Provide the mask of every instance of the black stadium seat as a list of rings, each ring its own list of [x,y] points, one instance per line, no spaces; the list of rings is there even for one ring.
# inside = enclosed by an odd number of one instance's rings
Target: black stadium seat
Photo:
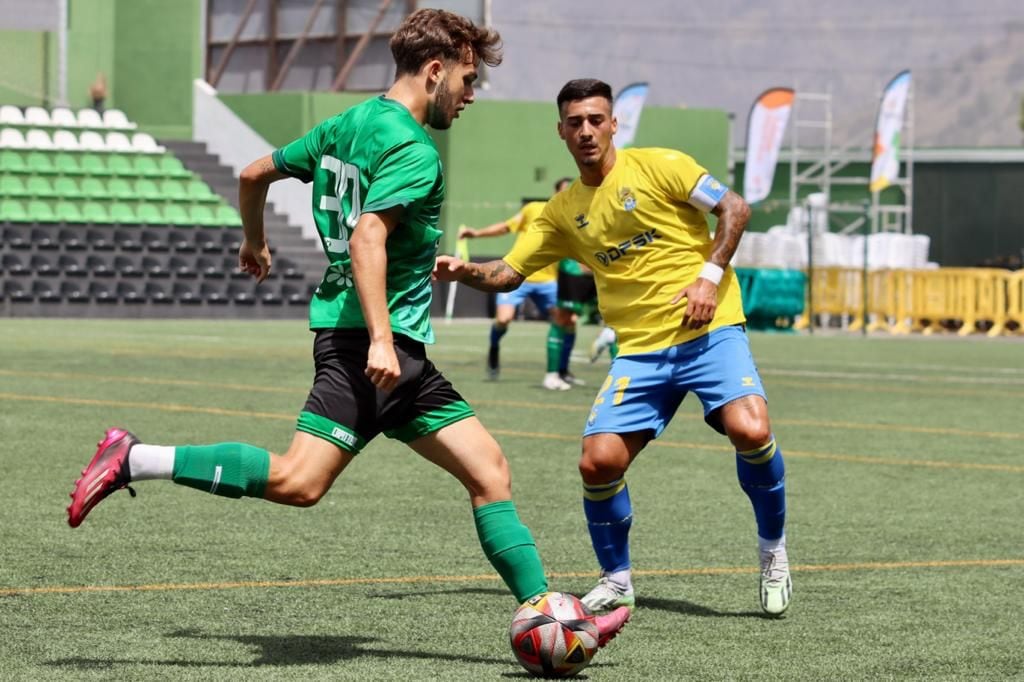
[[[32,249],[30,228],[26,225],[8,225],[3,232],[3,242],[8,248],[22,250]]]
[[[227,289],[227,297],[236,304],[245,305],[253,305],[257,301],[253,291],[254,285],[249,283],[235,282],[229,282]]]
[[[89,246],[86,240],[86,236],[82,228],[61,228],[58,232],[57,238],[62,247],[65,251],[73,251],[86,250]]]
[[[144,274],[136,259],[126,255],[117,255],[114,259],[113,267],[118,276],[124,278],[135,278],[142,277]]]
[[[114,231],[114,241],[118,248],[123,251],[135,252],[143,250],[140,230],[128,228],[130,229],[118,229]]]
[[[134,304],[145,302],[145,297],[140,291],[135,283],[127,281],[119,281],[116,287],[116,294],[119,299],[125,303]]]
[[[304,288],[291,284],[284,284],[281,288],[281,295],[286,302],[291,305],[305,305],[309,303],[309,296],[307,292]]]
[[[140,236],[140,240],[143,246],[147,251],[157,253],[166,252],[170,250],[170,245],[167,238],[167,231],[157,228],[149,228],[141,231]]]
[[[29,265],[31,270],[38,276],[46,277],[58,275],[59,271],[56,264],[56,260],[53,256],[40,253],[32,254]]]
[[[176,281],[173,285],[172,292],[172,296],[173,300],[179,303],[193,305],[201,304],[202,300],[194,283],[180,281]]]
[[[0,256],[0,264],[2,264],[2,269],[7,275],[16,276],[22,276],[30,274],[30,270],[28,266],[24,261],[21,256],[11,253],[7,253]]]
[[[264,305],[281,305],[283,301],[278,285],[265,282],[258,287],[257,292],[258,297]]]
[[[151,303],[164,304],[169,304],[174,302],[172,296],[168,291],[164,284],[152,281],[147,281],[143,292],[145,296]]]
[[[89,283],[88,294],[93,301],[103,304],[111,304],[117,302],[117,298],[106,283],[94,280]]]
[[[220,254],[224,249],[221,243],[216,237],[216,232],[209,230],[199,230],[195,232],[195,245],[198,250],[204,253],[213,254]]]
[[[30,291],[23,281],[8,279],[4,282],[3,291],[4,298],[13,302],[31,302],[33,297]]]
[[[60,293],[64,300],[71,303],[87,303],[89,297],[82,289],[80,283],[75,281],[66,280],[61,282],[60,289]]]
[[[30,237],[32,242],[33,247],[37,250],[60,250],[60,245],[58,238],[58,234],[56,230],[49,228],[41,227],[37,227],[32,229]]]
[[[196,268],[204,279],[224,279],[225,274],[221,266],[220,262],[209,257],[200,257],[196,262]]]
[[[198,273],[189,260],[178,256],[172,256],[169,261],[169,268],[177,279],[192,279],[197,277]]]
[[[209,304],[218,305],[227,304],[229,301],[223,289],[223,286],[212,282],[203,282],[200,286],[199,292],[202,299]]]
[[[169,259],[165,256],[161,255],[147,255],[142,258],[141,265],[141,269],[147,278],[166,278],[170,277],[171,273],[168,266]]]
[[[60,292],[55,280],[37,280],[32,281],[32,294],[35,299],[41,302],[45,302],[52,303],[61,301]]]
[[[65,253],[58,256],[57,266],[60,272],[67,277],[86,277],[88,273],[83,264],[80,256]]]
[[[109,251],[114,250],[116,246],[113,240],[113,230],[108,228],[96,227],[86,229],[86,240],[90,249],[94,251]]]
[[[86,257],[85,268],[92,277],[112,277],[116,274],[113,268],[111,255],[104,256],[99,254],[91,254]]]
[[[193,253],[197,251],[197,246],[192,234],[193,230],[188,230],[178,227],[171,227],[167,239],[171,249],[176,252],[183,253]]]

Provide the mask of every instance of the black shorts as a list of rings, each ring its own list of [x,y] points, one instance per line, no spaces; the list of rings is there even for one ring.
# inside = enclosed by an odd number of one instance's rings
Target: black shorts
[[[578,313],[582,313],[583,305],[596,300],[597,293],[593,275],[589,274],[573,275],[560,270],[558,277],[557,307],[564,309]]]
[[[356,455],[379,432],[406,443],[473,415],[472,410],[450,383],[426,357],[424,344],[401,335],[395,334],[395,348],[401,371],[398,386],[391,392],[380,392],[365,374],[370,337],[365,329],[317,329],[313,351],[315,367],[314,383],[297,423],[297,430],[316,435]]]

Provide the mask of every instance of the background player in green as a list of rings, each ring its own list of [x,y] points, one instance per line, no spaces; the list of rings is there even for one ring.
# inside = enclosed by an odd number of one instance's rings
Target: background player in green
[[[291,176],[313,184],[313,213],[330,265],[310,304],[310,328],[316,332],[314,344],[315,378],[289,450],[282,456],[245,443],[169,447],[142,444],[125,429],[110,429],[76,487],[68,510],[70,526],[77,527],[100,500],[132,482],[160,478],[227,497],[253,496],[288,505],[314,505],[370,439],[381,433],[406,442],[414,451],[454,475],[468,491],[480,542],[486,555],[520,603],[548,589],[546,578],[530,531],[520,521],[512,501],[509,466],[501,450],[458,393],[425,356],[424,345],[434,340],[429,318],[432,273],[440,232],[437,227],[445,187],[438,152],[423,125],[445,130],[473,99],[479,61],[495,66],[501,62],[500,36],[453,13],[422,9],[406,19],[389,42],[397,67],[395,84],[386,92],[323,122],[301,138],[246,167],[240,179],[240,200],[245,238],[239,254],[240,266],[262,282],[273,264],[262,220],[268,185]],[[630,614],[624,609],[598,621],[602,644],[616,634]]]

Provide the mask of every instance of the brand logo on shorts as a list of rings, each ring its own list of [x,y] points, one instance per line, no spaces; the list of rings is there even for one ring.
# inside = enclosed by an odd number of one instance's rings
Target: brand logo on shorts
[[[334,427],[331,434],[334,438],[349,446],[356,446],[356,437],[352,434],[338,427]]]
[[[653,228],[636,235],[630,239],[623,241],[617,245],[609,248],[602,252],[597,252],[593,255],[603,266],[607,266],[611,263],[626,255],[627,251],[639,249],[651,243],[656,239],[660,239],[661,235],[657,233],[657,229]]]

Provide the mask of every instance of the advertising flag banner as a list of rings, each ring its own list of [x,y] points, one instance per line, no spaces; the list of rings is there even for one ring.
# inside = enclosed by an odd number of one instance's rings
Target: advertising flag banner
[[[899,155],[906,105],[911,85],[911,71],[905,70],[894,77],[884,89],[878,114],[873,149],[873,153],[869,187],[871,192],[878,192],[892,184],[899,176]]]
[[[792,88],[771,88],[759,95],[752,106],[748,121],[744,175],[744,199],[751,204],[762,200],[770,194],[780,149],[796,95]]]
[[[631,84],[622,89],[615,98],[613,105],[613,116],[617,119],[618,125],[617,131],[613,138],[613,142],[616,148],[624,148],[632,144],[636,134],[642,109],[649,89],[648,83],[639,82]]]

